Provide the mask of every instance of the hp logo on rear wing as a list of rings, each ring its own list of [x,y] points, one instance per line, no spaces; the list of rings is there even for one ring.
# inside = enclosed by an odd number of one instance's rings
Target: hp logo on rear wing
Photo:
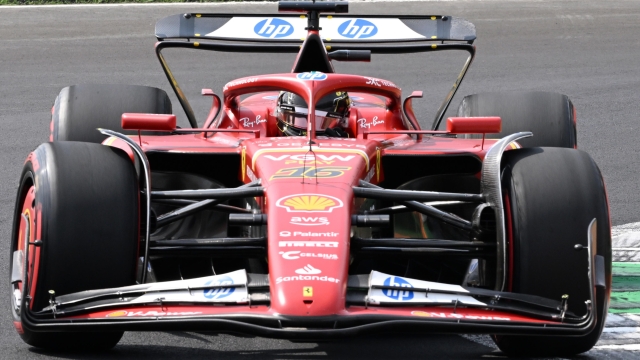
[[[375,35],[378,31],[377,27],[371,22],[366,20],[360,19],[353,19],[343,22],[338,28],[338,33],[342,36],[353,39],[362,39],[371,37]]]
[[[263,37],[272,38],[281,38],[286,37],[292,34],[294,30],[293,26],[288,22],[282,19],[276,18],[268,18],[257,23],[254,28],[254,32],[258,35]]]

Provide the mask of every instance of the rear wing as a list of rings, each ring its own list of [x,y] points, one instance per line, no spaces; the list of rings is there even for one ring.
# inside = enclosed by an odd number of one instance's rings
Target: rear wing
[[[447,41],[473,43],[476,38],[475,26],[470,22],[461,18],[443,15],[401,16],[369,15],[364,16],[350,15],[329,15],[321,14],[319,18],[320,36],[324,42],[337,43],[377,43],[384,42]],[[156,23],[155,35],[160,41],[172,39],[195,39],[237,41],[302,43],[307,36],[307,15],[283,14],[264,15],[248,14],[220,14],[186,13],[165,17]]]
[[[465,19],[444,15],[403,15],[399,16],[383,15],[338,15],[348,12],[348,1],[280,1],[277,9],[282,12],[293,12],[298,14],[273,14],[269,15],[184,13],[163,18],[156,23],[156,54],[169,81],[179,100],[192,127],[197,129],[197,121],[189,103],[170,70],[161,52],[164,48],[186,48],[210,51],[256,53],[298,53],[292,72],[307,72],[311,71],[334,72],[330,61],[369,61],[371,53],[394,54],[455,50],[467,51],[469,56],[451,89],[438,110],[432,126],[433,130],[437,129],[447,109],[474,57],[476,33],[474,25]]]

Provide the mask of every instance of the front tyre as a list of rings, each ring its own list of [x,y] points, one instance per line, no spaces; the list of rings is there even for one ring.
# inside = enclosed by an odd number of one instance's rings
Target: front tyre
[[[44,349],[73,350],[103,350],[115,347],[124,332],[99,333],[95,332],[70,333],[36,332],[22,325],[21,311],[41,311],[49,302],[49,289],[60,295],[87,290],[131,285],[135,283],[135,269],[138,246],[138,188],[134,166],[122,150],[96,144],[73,142],[43,143],[30,155],[25,163],[17,196],[11,245],[11,270],[15,260],[23,259],[22,277],[12,274],[11,292],[13,321],[18,333],[27,344]],[[30,309],[22,309],[20,300],[27,295],[32,300],[23,304]],[[41,239],[41,246],[28,245]]]
[[[605,259],[606,291],[596,291],[596,326],[591,332],[583,336],[530,336],[496,335],[493,340],[501,350],[509,355],[530,356],[570,356],[588,351],[597,343],[603,328],[608,308],[609,290],[611,286],[611,264],[612,258],[610,224],[607,200],[603,179],[597,166],[587,153],[578,150],[558,148],[529,148],[509,151],[505,153],[502,161],[503,169],[502,181],[505,199],[505,215],[507,223],[507,240],[513,267],[507,282],[507,290],[559,300],[564,293],[569,295],[569,310],[581,317],[586,311],[585,301],[589,299],[588,263],[586,251],[575,251],[574,244],[587,245],[588,227],[593,219],[597,219],[597,244],[596,253]]]

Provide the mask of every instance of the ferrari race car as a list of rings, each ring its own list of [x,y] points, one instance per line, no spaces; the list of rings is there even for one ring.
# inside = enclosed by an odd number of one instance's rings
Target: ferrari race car
[[[111,349],[126,331],[174,330],[245,333],[259,336],[303,340],[327,339],[384,332],[487,333],[507,355],[570,355],[590,350],[601,334],[607,312],[611,279],[611,240],[607,198],[601,172],[588,154],[576,148],[576,112],[565,95],[542,92],[477,94],[464,97],[454,118],[443,116],[474,57],[475,26],[454,16],[347,16],[348,2],[279,2],[279,15],[185,13],[164,18],[156,23],[156,54],[192,128],[178,128],[168,95],[161,89],[129,85],[75,85],[63,89],[52,106],[51,137],[28,156],[19,183],[11,243],[11,309],[16,330],[27,344],[42,348]],[[403,99],[401,91],[391,80],[334,72],[333,61],[369,61],[372,54],[398,54],[452,50],[468,52],[468,59],[428,130],[422,128],[411,104],[418,91]],[[219,94],[206,88],[201,93],[213,99],[209,115],[199,123],[161,53],[166,48],[248,53],[297,53],[291,73],[255,75],[228,82]]]

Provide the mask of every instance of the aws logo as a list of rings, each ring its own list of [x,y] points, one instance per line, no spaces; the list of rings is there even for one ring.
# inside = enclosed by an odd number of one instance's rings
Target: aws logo
[[[297,195],[292,195],[281,198],[276,202],[276,206],[284,208],[289,212],[320,212],[329,213],[333,211],[333,209],[343,207],[343,202],[339,199],[331,196],[312,194],[295,194]]]

